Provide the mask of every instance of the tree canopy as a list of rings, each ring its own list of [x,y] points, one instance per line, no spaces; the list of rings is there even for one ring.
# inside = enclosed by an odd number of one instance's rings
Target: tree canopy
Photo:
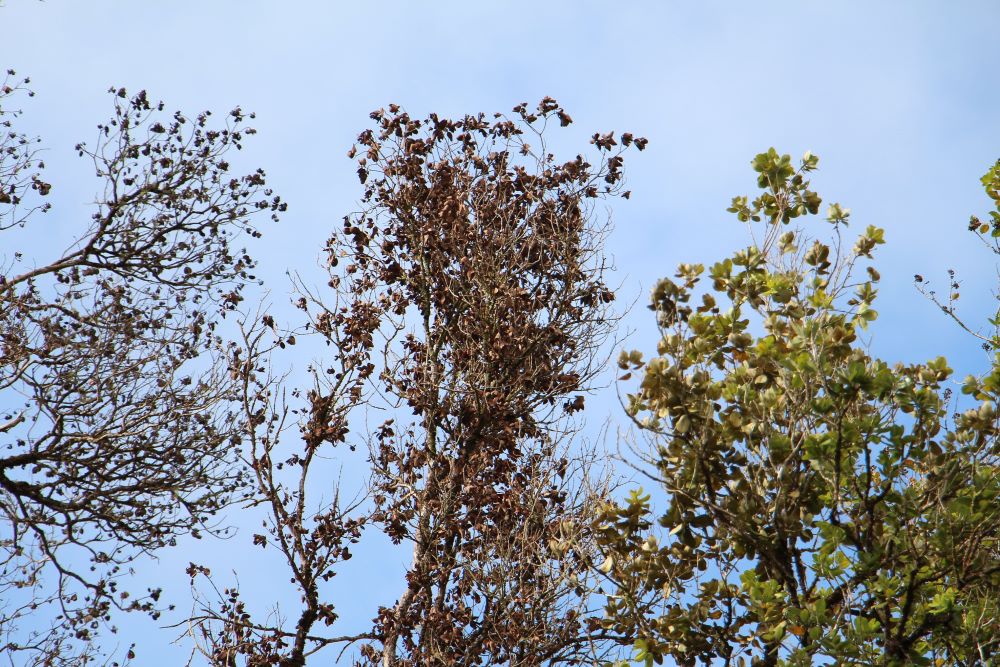
[[[129,564],[139,556],[174,543],[178,536],[215,532],[219,510],[242,498],[249,480],[233,446],[246,428],[237,411],[235,379],[227,373],[226,351],[216,327],[240,302],[255,261],[237,245],[242,234],[258,235],[252,220],[263,212],[275,216],[286,207],[266,186],[263,171],[233,176],[227,157],[254,131],[245,124],[253,116],[236,109],[217,123],[208,112],[192,117],[168,112],[145,93],[112,89],[113,117],[99,126],[94,144],[78,143],[76,152],[92,164],[104,192],[74,245],[49,257],[26,257],[17,250],[5,255],[0,270],[0,585],[0,637],[8,653],[38,662],[87,659],[89,635],[117,608],[159,613],[159,587],[134,596],[125,581]],[[28,82],[9,70],[0,87],[0,234],[21,227],[36,228],[52,186],[43,179],[38,140],[18,131],[16,102],[29,95]],[[51,628],[37,621],[56,609]]]
[[[560,162],[547,147],[548,134],[573,122],[557,101],[545,97],[535,108],[520,103],[508,114],[413,118],[396,104],[372,113],[373,127],[361,133],[352,151],[364,189],[360,212],[347,216],[326,247],[329,276],[325,290],[300,289],[297,305],[309,320],[294,339],[320,338],[329,354],[313,366],[310,386],[290,391],[302,404],[274,402],[284,382],[256,371],[270,350],[248,335],[242,367],[247,418],[259,427],[249,432],[249,464],[258,480],[256,497],[272,511],[258,543],[281,553],[303,603],[294,626],[258,620],[248,611],[253,601],[202,597],[194,632],[210,660],[293,666],[357,643],[362,665],[535,665],[597,661],[616,645],[588,632],[588,620],[597,614],[594,534],[590,524],[599,500],[610,500],[608,484],[593,459],[572,440],[590,383],[602,364],[602,346],[615,325],[601,244],[606,226],[594,204],[622,192],[623,151],[646,146],[644,138],[596,133],[594,163],[579,155]],[[410,553],[396,599],[382,601],[367,632],[336,632],[339,618],[328,581],[356,543],[376,529]],[[317,459],[359,448],[370,470],[365,500],[348,505],[311,501]],[[387,414],[373,426],[358,426],[357,412]],[[207,570],[194,568],[194,579],[209,578]]]
[[[798,163],[772,148],[752,159],[759,193],[733,198],[729,211],[750,231],[751,244],[712,265],[684,264],[654,287],[650,303],[660,338],[654,354],[623,351],[618,360],[625,395],[622,461],[642,474],[651,492],[621,481],[598,450],[583,443],[580,426],[618,325],[605,251],[608,201],[625,197],[624,158],[648,142],[629,133],[595,133],[587,150],[557,158],[550,138],[574,121],[551,97],[501,114],[414,118],[397,104],[375,111],[350,152],[361,185],[360,206],[333,228],[325,245],[323,287],[293,276],[288,316],[248,296],[257,263],[243,247],[261,235],[255,221],[287,210],[259,169],[235,176],[229,160],[253,132],[248,112],[172,114],[146,94],[111,88],[113,114],[92,143],[76,145],[101,182],[102,194],[74,243],[49,257],[3,256],[0,285],[0,635],[13,664],[77,665],[101,659],[99,631],[127,611],[160,615],[185,598],[177,590],[135,592],[130,570],[184,537],[218,536],[233,516],[252,516],[262,528],[233,538],[250,552],[272,555],[294,604],[255,599],[191,554],[189,613],[173,613],[196,664],[297,667],[343,661],[387,667],[673,664],[741,666],[993,664],[1000,653],[1000,308],[985,329],[957,313],[958,281],[940,296],[917,275],[917,288],[994,356],[985,372],[955,384],[945,358],[910,365],[877,358],[863,338],[876,321],[880,276],[874,259],[886,233],[873,225],[855,234],[848,207],[824,204],[810,182],[819,160],[809,152]],[[26,81],[9,72],[0,89],[0,234],[32,227],[48,209],[38,140],[21,132],[11,102],[29,94]],[[380,539],[406,555],[393,596],[372,601],[372,617],[346,625],[334,580],[364,540]],[[981,180],[996,209],[967,227],[1000,256],[1000,168],[998,161]],[[367,471],[354,496],[331,477],[330,463],[351,459]],[[316,353],[304,374],[291,371],[303,348]]]
[[[608,602],[605,627],[636,638],[637,657],[652,665],[669,656],[679,665],[982,665],[995,660],[1000,634],[1000,444],[997,439],[1000,356],[982,378],[969,377],[961,389],[970,399],[957,414],[948,381],[952,371],[943,357],[921,364],[893,364],[872,356],[860,336],[875,319],[879,277],[873,259],[884,232],[873,225],[849,237],[850,210],[834,202],[819,219],[821,201],[808,180],[818,158],[807,153],[796,169],[790,157],[771,149],[752,160],[760,195],[734,198],[729,211],[749,227],[754,243],[709,267],[687,263],[653,289],[652,306],[661,335],[654,357],[645,360],[639,352],[623,353],[618,365],[639,377],[626,408],[647,439],[632,449],[644,472],[667,493],[668,509],[654,515],[648,494],[636,489],[624,503],[606,508],[601,524],[605,571],[616,587]],[[1000,219],[995,211],[989,224],[974,218],[970,229],[995,240],[1000,234]],[[982,179],[990,196],[998,202],[996,166]],[[999,340],[993,335],[985,343],[995,349]],[[953,299],[941,306],[951,314]]]

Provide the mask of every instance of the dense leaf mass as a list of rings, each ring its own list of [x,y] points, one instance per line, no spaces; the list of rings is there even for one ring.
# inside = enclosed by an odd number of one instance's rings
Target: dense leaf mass
[[[573,120],[551,97],[504,114],[415,119],[395,104],[376,112],[350,152],[362,187],[360,210],[344,217],[325,245],[325,288],[292,277],[299,326],[285,327],[264,305],[243,303],[256,264],[238,239],[259,236],[253,220],[286,210],[259,170],[234,177],[227,157],[253,132],[240,108],[221,119],[168,113],[145,94],[113,89],[114,115],[78,153],[92,164],[103,187],[89,225],[65,251],[45,260],[3,255],[0,274],[0,642],[13,664],[78,665],[98,657],[94,636],[116,610],[163,611],[160,588],[137,594],[124,582],[136,559],[187,536],[220,533],[220,512],[237,500],[262,528],[238,539],[275,558],[298,602],[268,611],[198,563],[188,566],[195,606],[182,622],[196,658],[216,667],[301,667],[316,659],[385,667],[611,665],[631,646],[636,662],[738,666],[881,665],[983,666],[1000,662],[1000,311],[989,335],[958,316],[959,282],[952,271],[946,297],[917,275],[916,286],[995,357],[984,375],[965,379],[960,400],[946,386],[952,372],[945,360],[893,365],[872,355],[862,335],[874,321],[880,275],[872,264],[884,231],[872,225],[849,241],[850,209],[828,205],[824,235],[808,230],[823,204],[808,180],[819,159],[808,152],[798,164],[771,148],[752,161],[760,194],[733,198],[730,210],[752,232],[752,245],[709,267],[688,263],[653,288],[651,306],[661,336],[654,356],[621,353],[626,412],[646,439],[632,443],[632,463],[663,489],[664,510],[639,488],[620,501],[596,454],[578,441],[579,416],[616,325],[602,244],[609,225],[600,206],[623,191],[623,154],[647,142],[630,134],[593,134],[591,156],[558,161],[546,143]],[[0,85],[0,232],[15,233],[49,210],[38,140],[19,132],[11,102],[31,94],[10,71]],[[400,546],[407,559],[394,596],[370,604],[374,615],[344,629],[332,580],[363,539]],[[1000,161],[981,180],[997,209],[967,228],[1000,255]],[[355,456],[368,471],[349,501],[330,470]],[[282,362],[299,341],[320,354],[299,377]]]
[[[982,379],[969,378],[963,390],[975,401],[971,408],[952,415],[946,383],[952,372],[943,358],[917,365],[891,365],[871,355],[858,336],[873,320],[879,273],[866,263],[883,240],[883,230],[869,226],[850,247],[844,239],[851,211],[833,203],[826,213],[834,241],[812,240],[792,222],[819,210],[820,200],[806,179],[818,161],[808,153],[798,169],[772,149],[752,162],[764,192],[752,201],[738,196],[730,209],[754,231],[756,243],[707,269],[708,288],[701,289],[705,268],[686,264],[654,288],[652,305],[662,334],[655,356],[644,363],[641,353],[622,354],[621,369],[641,372],[641,381],[627,400],[629,413],[648,437],[649,448],[636,447],[650,475],[662,485],[670,501],[665,513],[653,516],[649,496],[637,491],[622,505],[606,507],[601,523],[606,571],[619,587],[607,604],[605,626],[635,638],[638,659],[650,664],[669,656],[680,665],[983,665],[996,661],[1000,631],[1000,461],[996,403],[1000,362]],[[650,529],[656,520],[666,534]]]
[[[304,604],[294,628],[254,621],[236,598],[209,605],[197,620],[216,661],[244,656],[249,664],[300,665],[327,645],[359,643],[362,663],[390,666],[447,665],[540,665],[596,659],[614,645],[590,634],[585,621],[596,613],[593,532],[588,528],[598,500],[607,498],[607,483],[589,474],[590,460],[570,437],[614,322],[601,245],[606,228],[595,205],[622,192],[623,150],[646,145],[633,135],[596,134],[596,164],[580,155],[561,163],[546,148],[547,131],[571,124],[570,116],[548,97],[532,111],[523,103],[507,115],[414,119],[396,105],[372,113],[373,127],[360,135],[352,151],[363,188],[361,211],[347,216],[326,247],[330,276],[326,291],[302,289],[299,307],[309,315],[308,331],[326,341],[329,354],[314,369],[312,387],[295,392],[307,402],[298,412],[301,445],[286,443],[281,459],[276,454],[288,412],[273,406],[250,441],[260,497],[274,512],[257,544],[274,545],[284,556]],[[398,598],[382,602],[369,632],[338,636],[313,629],[338,619],[324,584],[364,530],[377,529],[411,553]],[[319,458],[341,443],[366,446],[371,474],[366,499],[351,506],[308,504],[309,474]],[[267,406],[280,384],[250,373],[248,406]],[[389,417],[371,428],[358,428],[356,412],[383,408]],[[268,352],[248,336],[248,360]],[[292,462],[297,473],[282,477],[281,467]]]
[[[420,418],[420,430],[383,432],[376,449],[376,514],[393,540],[413,540],[415,555],[405,594],[379,617],[377,628],[385,654],[400,651],[399,664],[538,664],[575,651],[581,627],[580,611],[565,596],[563,578],[585,576],[588,563],[573,549],[555,558],[547,545],[578,522],[581,508],[556,475],[568,462],[555,460],[551,429],[562,414],[582,408],[585,384],[594,372],[600,344],[609,331],[611,292],[605,284],[591,202],[620,191],[622,151],[611,135],[594,137],[602,162],[595,168],[581,156],[561,164],[547,151],[543,128],[552,119],[568,126],[569,116],[548,98],[531,113],[524,104],[514,108],[515,118],[471,116],[455,122],[433,116],[420,123],[395,107],[372,114],[377,127],[359,137],[359,168],[367,174],[364,212],[347,220],[342,238],[353,237],[352,256],[361,280],[384,285],[377,298],[396,315],[412,308],[421,324],[403,340],[404,354],[382,374],[386,387]]]

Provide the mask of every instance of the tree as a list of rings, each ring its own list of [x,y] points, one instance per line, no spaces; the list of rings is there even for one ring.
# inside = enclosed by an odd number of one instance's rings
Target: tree
[[[232,444],[245,429],[239,417],[236,378],[231,378],[218,324],[240,302],[255,262],[233,244],[241,234],[259,235],[250,222],[259,213],[284,211],[284,204],[266,188],[263,171],[231,176],[226,156],[254,131],[244,125],[251,116],[236,108],[216,130],[208,112],[189,118],[179,113],[169,115],[143,91],[133,96],[113,89],[114,116],[99,127],[95,144],[78,144],[77,153],[91,162],[104,186],[88,229],[61,255],[27,261],[19,251],[5,258],[0,270],[0,583],[0,630],[5,651],[36,664],[80,664],[91,654],[90,637],[115,608],[158,612],[159,588],[137,597],[119,585],[124,566],[138,556],[174,543],[179,535],[217,532],[214,514],[242,495],[249,480]],[[30,83],[9,71],[0,88],[0,118],[6,131],[0,142],[0,232],[37,225],[51,187],[42,177],[37,140],[16,131],[19,112],[8,106]],[[40,630],[47,607],[55,610],[51,627]]]
[[[647,143],[630,135],[593,135],[600,161],[595,167],[580,156],[562,164],[546,149],[549,125],[569,126],[571,118],[550,98],[533,110],[519,104],[512,116],[413,119],[396,105],[372,114],[375,127],[362,133],[352,150],[364,188],[361,211],[348,217],[326,246],[330,275],[326,293],[300,286],[299,308],[310,316],[306,331],[327,343],[328,356],[313,367],[311,387],[285,393],[278,378],[261,371],[273,347],[308,340],[302,332],[248,335],[238,366],[245,388],[245,412],[258,425],[248,436],[259,501],[267,506],[266,534],[253,536],[254,544],[278,550],[301,597],[301,610],[286,624],[257,620],[233,587],[212,601],[210,586],[194,616],[194,637],[214,664],[301,665],[326,646],[360,643],[360,663],[385,665],[539,665],[595,659],[614,646],[588,633],[585,620],[595,612],[591,517],[608,493],[607,482],[590,474],[590,461],[572,441],[574,421],[614,323],[600,244],[606,227],[595,223],[595,203],[622,192],[622,151]],[[336,635],[321,630],[338,621],[335,605],[324,585],[366,530],[377,530],[413,553],[395,601],[384,601],[369,631]],[[347,444],[367,449],[371,475],[365,498],[347,504],[310,500],[330,491],[308,477],[324,457]],[[377,408],[389,417],[367,429],[356,412],[372,415]],[[273,400],[283,395],[304,399],[297,405]],[[204,568],[192,566],[192,579],[210,575]]]
[[[622,505],[606,507],[600,526],[606,573],[618,586],[606,609],[605,627],[634,638],[638,659],[650,665],[670,656],[678,665],[981,665],[995,662],[1000,651],[1000,449],[996,403],[1000,384],[1000,355],[984,376],[964,381],[970,407],[953,415],[946,381],[952,372],[943,358],[920,364],[890,364],[872,356],[858,336],[873,320],[879,273],[869,262],[884,233],[870,226],[851,245],[844,239],[850,211],[834,203],[826,214],[832,241],[813,240],[797,224],[818,212],[821,202],[806,178],[818,161],[808,153],[796,170],[790,158],[771,149],[753,160],[761,195],[735,198],[729,210],[750,227],[755,243],[710,267],[702,289],[703,266],[685,264],[655,287],[651,303],[662,335],[654,357],[644,362],[639,352],[622,355],[619,366],[642,377],[626,400],[629,413],[648,437],[649,448],[636,447],[644,471],[667,493],[668,509],[654,516],[650,496],[637,489]],[[997,213],[991,224],[971,223],[977,233],[1000,237]],[[998,202],[996,168],[983,181]],[[996,350],[995,335],[986,344]]]

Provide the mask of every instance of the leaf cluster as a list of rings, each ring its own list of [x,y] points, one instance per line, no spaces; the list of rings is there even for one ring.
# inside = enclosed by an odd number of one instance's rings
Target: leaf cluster
[[[287,563],[303,604],[294,627],[241,617],[237,601],[207,604],[198,618],[206,655],[240,657],[253,664],[299,665],[328,646],[358,644],[362,665],[536,665],[579,661],[614,647],[589,633],[585,620],[596,613],[593,563],[596,553],[590,523],[598,498],[608,498],[607,481],[591,475],[594,459],[569,440],[614,321],[601,246],[606,227],[597,217],[596,204],[611,196],[623,196],[623,151],[647,143],[634,135],[595,134],[596,159],[557,160],[545,145],[548,131],[570,125],[571,117],[549,97],[533,109],[522,103],[507,114],[414,118],[396,104],[372,113],[373,127],[361,133],[349,156],[356,160],[363,189],[361,210],[346,217],[325,246],[330,276],[325,289],[300,288],[299,306],[309,320],[299,339],[319,338],[328,353],[314,364],[311,387],[292,390],[304,405],[287,411],[271,402],[281,385],[247,371],[247,414],[264,413],[250,440],[259,501],[273,514],[255,543],[276,549]],[[342,547],[377,529],[411,554],[397,599],[382,601],[369,630],[339,637],[317,629],[337,620],[327,580],[350,554]],[[363,498],[346,506],[306,501],[316,460],[345,445],[364,451],[371,474]],[[386,418],[372,426],[359,425],[358,412],[386,411]],[[269,351],[248,337],[246,359],[262,359]],[[284,427],[297,422],[299,442]],[[281,479],[282,465],[293,471]]]
[[[649,449],[636,449],[647,473],[667,492],[668,509],[654,515],[648,495],[634,494],[625,503],[607,506],[600,523],[607,573],[618,588],[607,604],[605,627],[636,638],[637,659],[651,665],[669,656],[680,665],[837,665],[988,664],[997,651],[1000,593],[1000,479],[995,382],[968,382],[975,405],[952,416],[946,383],[952,372],[943,358],[914,365],[890,364],[868,353],[860,334],[874,319],[879,273],[871,266],[859,277],[859,267],[884,240],[882,229],[868,227],[849,248],[842,237],[850,212],[834,203],[826,215],[834,230],[830,243],[810,239],[790,222],[817,213],[820,202],[803,175],[817,167],[816,157],[808,153],[795,170],[789,157],[770,149],[752,162],[764,192],[750,203],[738,196],[730,209],[742,221],[761,226],[755,244],[708,268],[687,264],[654,288],[652,302],[662,334],[655,356],[644,362],[638,352],[622,355],[620,367],[642,375],[635,392],[627,396],[627,410],[648,438]]]

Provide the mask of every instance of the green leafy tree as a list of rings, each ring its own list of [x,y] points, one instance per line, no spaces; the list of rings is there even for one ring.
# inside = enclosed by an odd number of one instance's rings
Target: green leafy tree
[[[802,226],[820,211],[821,201],[807,179],[819,160],[808,153],[796,169],[790,157],[772,149],[752,161],[761,192],[756,198],[736,197],[729,210],[750,227],[753,244],[708,268],[685,264],[653,289],[652,304],[661,333],[655,356],[645,362],[637,351],[621,355],[625,381],[638,370],[641,382],[625,402],[650,447],[635,447],[644,471],[666,490],[667,510],[655,515],[641,489],[620,505],[607,507],[600,524],[606,559],[601,568],[615,584],[603,625],[635,639],[636,660],[650,664],[672,659],[677,665],[991,665],[1000,655],[1000,451],[996,399],[1000,389],[1000,354],[985,376],[966,380],[967,410],[955,414],[947,382],[952,372],[943,358],[917,365],[891,364],[872,356],[859,336],[873,320],[879,274],[871,264],[873,251],[883,242],[883,230],[870,226],[853,240],[847,234],[850,211],[835,203],[827,208],[825,241],[814,240]],[[989,240],[999,235],[1000,219],[995,213],[992,224],[977,222],[973,229]],[[998,201],[998,167],[983,179],[991,196]]]

